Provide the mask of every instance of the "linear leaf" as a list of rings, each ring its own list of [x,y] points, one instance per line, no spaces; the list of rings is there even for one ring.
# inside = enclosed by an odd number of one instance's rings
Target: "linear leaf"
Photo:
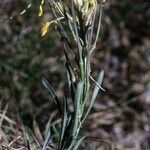
[[[116,150],[116,148],[115,144],[110,144],[112,145],[107,144],[109,145],[106,145],[105,150]]]
[[[115,150],[116,148],[115,144],[112,144],[111,146],[111,150]]]
[[[61,147],[62,145],[63,138],[65,133],[65,131],[67,124],[68,117],[67,116],[67,102],[65,98],[64,101],[63,115],[61,129],[60,142],[59,146]]]
[[[27,150],[31,150],[31,145],[28,133],[25,131],[24,132],[24,137],[27,143]]]
[[[77,150],[85,138],[86,137],[83,137],[81,138],[74,143],[73,150]]]
[[[94,91],[88,108],[86,113],[83,119],[82,120],[83,123],[89,113],[92,107],[93,107],[95,100],[100,89],[103,80],[103,77],[104,77],[104,71],[102,70],[99,75],[98,80],[97,80],[97,84],[95,85]],[[97,85],[98,84],[98,85]]]
[[[71,67],[69,66],[67,66],[67,73],[68,83],[69,89],[72,99],[74,99],[74,94],[75,96],[74,92],[75,94],[75,85],[74,84],[76,83],[74,83],[76,79],[75,80],[75,76],[73,72]]]
[[[42,150],[46,150],[47,147],[50,142],[51,142],[53,135],[51,135],[51,132],[49,127],[49,131],[46,137]]]
[[[62,113],[61,105],[57,96],[53,88],[45,78],[43,76],[42,81],[42,82],[45,87],[49,92],[51,96],[52,99],[56,105],[61,115]]]
[[[99,17],[98,21],[99,19],[98,26],[96,33],[96,37],[93,45],[90,51],[91,54],[94,50],[95,50],[98,39],[100,32],[101,25],[102,15],[102,11],[103,7],[104,6],[100,5],[99,13]]]
[[[32,147],[31,138],[32,140],[32,141],[36,142],[35,143],[39,148],[40,150],[41,148],[41,146],[38,140],[35,136],[31,129],[27,127],[23,127],[24,133],[27,134],[23,136],[27,136],[24,138],[27,138],[28,135],[30,139],[30,144]]]
[[[81,97],[83,93],[83,82],[79,82],[76,90],[74,104],[74,114],[75,114],[74,118],[73,131],[73,137],[74,137],[78,127],[79,121],[79,119],[78,121],[80,114],[81,116],[80,112],[81,110],[80,109],[80,105]]]

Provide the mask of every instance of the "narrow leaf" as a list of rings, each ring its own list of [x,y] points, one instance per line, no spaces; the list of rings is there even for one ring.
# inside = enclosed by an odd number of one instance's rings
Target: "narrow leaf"
[[[92,96],[92,105],[94,102],[100,89],[103,80],[103,77],[104,77],[104,71],[103,70],[100,73],[98,78],[97,84],[95,85],[94,91]],[[97,85],[97,84],[99,84]],[[99,86],[98,86],[99,85]]]
[[[46,149],[48,145],[51,141],[53,136],[51,134],[50,127],[48,133],[49,134],[47,134],[44,145],[43,146],[42,150],[46,150]]]
[[[100,5],[99,13],[99,17],[98,21],[99,19],[98,24],[98,29],[97,27],[96,37],[93,45],[90,52],[91,53],[95,50],[98,39],[100,32],[101,25],[102,15],[102,11],[103,7],[104,6]]]
[[[80,107],[81,97],[83,93],[83,82],[79,82],[76,90],[74,104],[74,110],[75,116],[74,117],[73,132],[73,138],[75,136],[78,126],[79,123],[79,119],[81,114],[80,113]]]
[[[62,113],[61,105],[57,96],[53,88],[45,78],[43,76],[42,81],[42,82],[45,87],[49,92],[51,96],[52,99],[56,105],[61,115]]]
[[[103,79],[104,75],[104,71],[102,70],[99,75],[97,82],[97,84],[95,86],[93,94],[88,108],[86,113],[83,119],[82,120],[83,123],[89,113],[94,104],[96,98],[101,86]]]
[[[69,90],[73,101],[75,94],[75,83],[76,79],[71,67],[72,66],[67,65],[67,75]]]
[[[111,150],[116,150],[116,148],[115,144],[112,144],[111,146]]]
[[[65,131],[67,124],[68,117],[67,116],[67,103],[66,99],[64,99],[64,103],[63,114],[62,122],[61,129],[60,142],[59,147],[63,146],[62,145],[63,138],[65,133]]]
[[[24,132],[24,137],[26,141],[27,145],[27,150],[31,150],[31,145],[28,133],[25,131]]]
[[[68,54],[65,48],[64,52],[65,52],[66,61],[67,75],[69,90],[73,101],[75,93],[75,86],[75,84],[74,86],[76,79],[76,78],[72,68]]]
[[[73,150],[77,150],[82,143],[85,138],[86,137],[83,137],[81,138],[74,143]]]

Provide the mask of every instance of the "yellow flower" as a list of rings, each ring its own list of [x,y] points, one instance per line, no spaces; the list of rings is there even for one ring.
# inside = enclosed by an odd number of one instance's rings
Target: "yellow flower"
[[[41,0],[41,2],[39,8],[39,16],[40,18],[43,14],[43,10],[44,0]]]
[[[49,26],[52,24],[53,24],[57,25],[57,21],[64,19],[64,17],[61,17],[55,20],[49,21],[42,23],[41,28],[41,37],[43,37],[48,31]]]
[[[46,23],[42,23],[41,30],[41,37],[45,35],[46,34],[51,23],[52,22],[44,22]]]

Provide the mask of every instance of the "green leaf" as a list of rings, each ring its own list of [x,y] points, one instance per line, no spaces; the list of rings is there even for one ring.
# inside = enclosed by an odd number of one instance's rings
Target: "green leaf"
[[[101,25],[102,15],[102,9],[103,9],[102,5],[100,5],[99,12],[99,20],[98,18],[99,22],[98,20],[98,25],[96,33],[96,37],[93,45],[90,51],[91,54],[94,50],[95,50],[98,39],[100,32]]]
[[[93,94],[88,108],[86,113],[83,119],[82,120],[83,123],[89,113],[94,104],[95,101],[98,93],[100,89],[103,79],[104,75],[104,71],[102,70],[99,75],[97,82],[97,84],[95,86]]]
[[[115,144],[111,144],[111,150],[116,150],[116,148]]]
[[[75,116],[74,117],[73,132],[73,138],[75,136],[79,123],[79,118],[80,120],[79,116],[81,115],[80,105],[81,99],[83,92],[83,82],[79,82],[76,90],[74,104],[74,112]]]
[[[42,150],[46,150],[46,149],[48,145],[51,141],[53,136],[51,135],[51,131],[49,127],[49,130],[44,143]]]
[[[75,141],[74,145],[72,150],[77,150],[85,138],[86,137],[84,137],[80,138],[80,139]]]
[[[42,81],[42,82],[45,87],[49,92],[51,96],[52,99],[56,105],[61,115],[62,113],[61,105],[57,96],[53,88],[45,78],[43,76]]]
[[[72,99],[74,99],[75,91],[75,80],[76,82],[75,76],[70,65],[67,64],[67,76],[69,89]]]
[[[98,78],[97,84],[95,85],[94,91],[92,96],[92,104],[94,104],[96,98],[99,91],[104,77],[104,71],[103,70],[100,73]],[[99,84],[97,85],[97,84]],[[100,85],[98,86],[98,85]]]
[[[64,101],[63,115],[61,128],[60,141],[59,147],[62,147],[62,143],[64,136],[67,124],[68,117],[67,116],[67,102],[65,98]]]
[[[116,150],[116,148],[115,144],[110,144],[112,145],[107,145],[105,148],[105,150]]]
[[[28,133],[25,131],[24,132],[24,137],[27,143],[27,150],[31,150],[31,145]]]
[[[35,142],[39,149],[41,149],[41,146],[39,142],[30,128],[26,127],[23,127],[24,133],[24,138],[28,140],[30,145],[27,146],[30,147],[28,146],[32,147],[31,140]]]
[[[70,75],[68,69],[67,71],[67,77],[68,85],[70,93],[71,93],[71,80]]]

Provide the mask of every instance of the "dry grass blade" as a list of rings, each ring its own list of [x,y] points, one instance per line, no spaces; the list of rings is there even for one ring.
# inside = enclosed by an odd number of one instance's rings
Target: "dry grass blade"
[[[3,119],[4,120],[11,124],[15,125],[16,123],[16,122],[12,120],[8,117],[7,118],[6,114],[8,107],[8,103],[5,107],[5,108],[2,114],[0,114],[0,127],[1,127],[3,123]]]
[[[38,125],[35,119],[33,121],[33,128],[35,135],[37,138],[40,144],[41,143],[42,144],[44,140],[43,139],[42,134]]]

